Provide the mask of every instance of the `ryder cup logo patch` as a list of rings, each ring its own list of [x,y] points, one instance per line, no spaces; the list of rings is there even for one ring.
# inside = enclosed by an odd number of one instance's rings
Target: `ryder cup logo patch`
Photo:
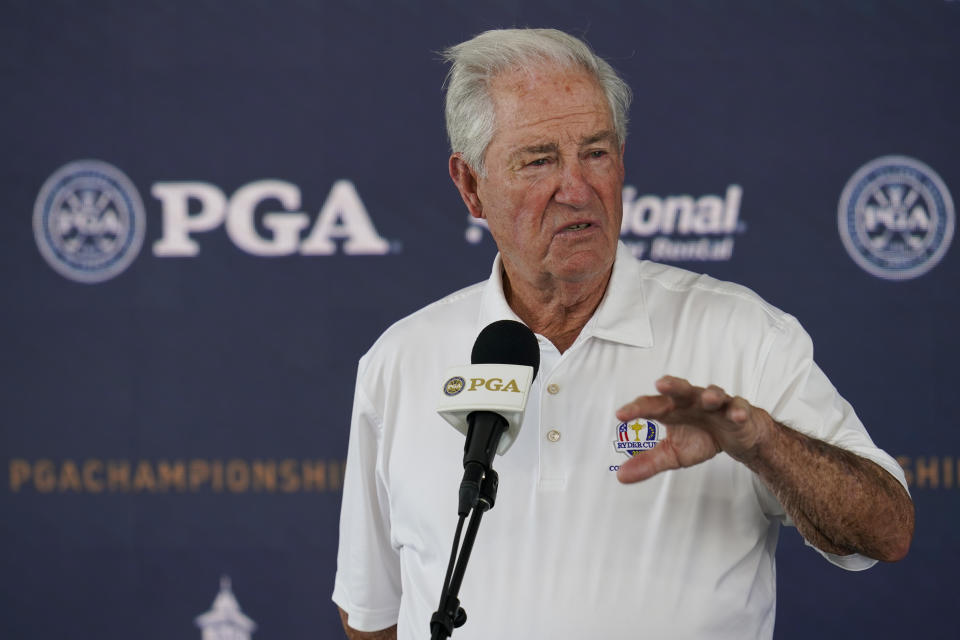
[[[954,206],[950,194],[942,180],[931,168],[916,160],[901,156],[885,156],[870,162],[857,171],[844,188],[838,208],[838,223],[840,236],[848,253],[858,265],[872,275],[885,279],[904,280],[918,277],[933,268],[943,257],[951,243],[954,229]]]
[[[120,171],[109,164],[92,160],[71,162],[55,172],[42,186],[34,207],[33,226],[36,241],[41,254],[53,269],[68,279],[83,283],[99,283],[114,277],[127,268],[137,256],[143,243],[146,218],[142,201],[132,182]]]
[[[617,438],[614,442],[615,450],[629,457],[633,457],[639,453],[654,448],[666,435],[664,426],[653,420],[640,418],[630,422],[620,422],[617,427]]]

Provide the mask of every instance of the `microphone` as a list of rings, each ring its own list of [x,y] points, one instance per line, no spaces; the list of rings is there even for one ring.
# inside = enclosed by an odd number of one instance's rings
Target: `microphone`
[[[437,408],[438,413],[466,436],[463,461],[464,473],[459,491],[458,510],[459,519],[450,560],[441,592],[440,603],[430,622],[432,640],[450,637],[454,628],[466,623],[466,615],[457,597],[482,515],[494,506],[498,485],[498,476],[491,466],[495,453],[503,454],[517,437],[522,420],[528,393],[539,367],[540,355],[538,342],[532,331],[520,322],[502,319],[489,325],[479,333],[472,350],[470,367],[454,367],[448,371]],[[459,541],[464,521],[473,511],[461,548]]]
[[[529,390],[538,371],[540,355],[538,342],[532,331],[521,323],[510,320],[502,320],[490,324],[481,331],[473,345],[470,367],[456,367],[448,371],[437,411],[452,425],[466,435],[464,450],[464,476],[460,491],[459,514],[466,515],[479,499],[481,482],[491,467],[494,454],[504,454],[515,440],[519,432]]]

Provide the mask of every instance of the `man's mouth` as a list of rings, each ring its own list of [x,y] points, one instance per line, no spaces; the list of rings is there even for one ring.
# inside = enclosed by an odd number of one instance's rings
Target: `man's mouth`
[[[590,226],[590,223],[584,222],[568,226],[566,229],[567,230],[575,231],[582,230]]]

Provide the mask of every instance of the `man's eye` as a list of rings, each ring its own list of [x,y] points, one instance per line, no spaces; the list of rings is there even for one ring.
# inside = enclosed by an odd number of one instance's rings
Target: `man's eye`
[[[607,151],[603,150],[594,150],[589,153],[591,158],[600,158],[606,155],[607,155]]]
[[[538,158],[530,162],[529,162],[527,166],[532,166],[537,167],[544,166],[548,164],[549,160],[548,158]]]

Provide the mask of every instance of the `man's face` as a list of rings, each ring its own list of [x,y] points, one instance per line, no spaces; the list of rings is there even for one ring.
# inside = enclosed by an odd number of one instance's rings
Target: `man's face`
[[[622,147],[618,146],[609,106],[599,84],[586,72],[545,67],[500,74],[491,85],[497,128],[485,154],[487,176],[476,179],[480,208],[473,214],[486,219],[500,252],[509,278],[543,290],[561,282],[578,283],[603,282],[613,263],[622,216],[622,185],[624,177]]]

